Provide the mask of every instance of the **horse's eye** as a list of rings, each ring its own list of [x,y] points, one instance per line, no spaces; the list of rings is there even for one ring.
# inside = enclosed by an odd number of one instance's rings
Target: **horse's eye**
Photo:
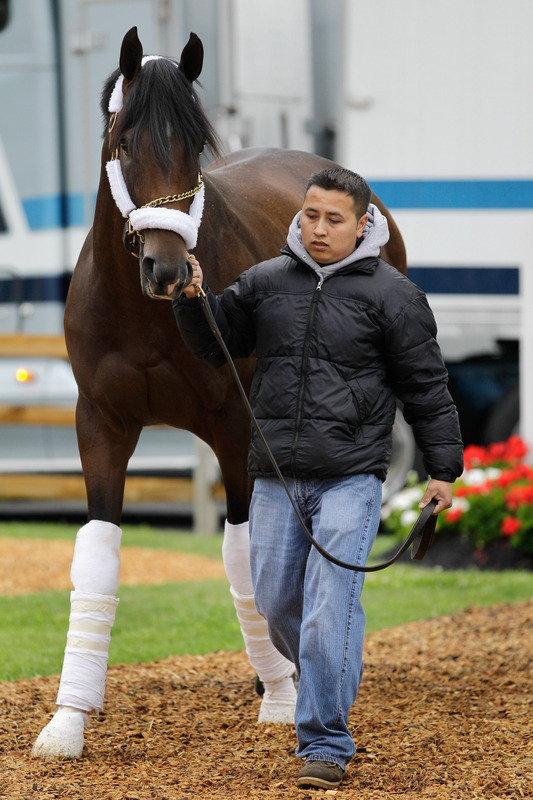
[[[128,155],[128,144],[126,139],[122,138],[120,141],[120,148],[122,152],[124,155]]]

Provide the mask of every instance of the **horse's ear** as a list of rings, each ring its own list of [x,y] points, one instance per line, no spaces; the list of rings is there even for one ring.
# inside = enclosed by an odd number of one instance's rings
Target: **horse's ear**
[[[143,51],[142,45],[137,34],[137,27],[135,26],[128,31],[124,37],[121,48],[119,64],[121,72],[128,84],[134,80],[141,66]]]
[[[191,83],[197,79],[201,72],[203,64],[204,49],[201,41],[195,33],[191,33],[189,40],[182,52],[179,67],[189,81]]]

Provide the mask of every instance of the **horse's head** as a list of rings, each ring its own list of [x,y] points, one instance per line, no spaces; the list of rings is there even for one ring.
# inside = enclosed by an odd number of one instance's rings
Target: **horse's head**
[[[167,58],[151,57],[144,58],[136,27],[124,36],[120,57],[120,68],[108,80],[103,93],[102,106],[108,127],[107,142],[111,156],[106,166],[113,196],[122,215],[126,218],[125,242],[132,253],[139,256],[141,286],[144,295],[151,299],[176,299],[193,277],[188,257],[188,250],[194,248],[202,214],[204,195],[199,160],[205,146],[217,153],[217,137],[203,110],[192,84],[200,74],[203,61],[203,47],[199,38],[192,33],[179,62]]]

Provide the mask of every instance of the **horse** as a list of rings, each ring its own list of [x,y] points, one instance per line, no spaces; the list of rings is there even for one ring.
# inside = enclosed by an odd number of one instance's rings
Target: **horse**
[[[190,431],[209,445],[217,457],[225,489],[227,517],[222,548],[225,568],[249,659],[265,688],[258,721],[293,722],[295,695],[292,666],[271,645],[264,620],[255,611],[248,558],[248,509],[251,489],[246,467],[250,428],[243,404],[228,367],[216,368],[192,356],[179,337],[171,305],[192,278],[188,249],[194,248],[209,286],[218,293],[246,268],[280,253],[291,221],[301,206],[309,176],[333,163],[306,152],[250,148],[222,157],[218,140],[193,85],[201,73],[204,52],[200,39],[193,32],[178,59],[144,56],[135,26],[125,34],[120,51],[119,66],[105,82],[100,103],[105,123],[100,177],[92,227],[83,245],[69,287],[64,320],[67,349],[79,392],[76,410],[76,430],[87,495],[87,523],[77,533],[72,566],[71,618],[57,702],[59,708],[34,745],[33,754],[47,759],[81,757],[88,714],[103,706],[109,642],[117,600],[121,516],[127,468],[143,426],[163,424]],[[390,238],[381,255],[405,274],[406,260],[402,237],[389,212],[376,196],[371,199],[388,219]],[[249,389],[254,367],[254,357],[237,363],[242,384]],[[202,170],[201,154],[206,147],[215,159]]]

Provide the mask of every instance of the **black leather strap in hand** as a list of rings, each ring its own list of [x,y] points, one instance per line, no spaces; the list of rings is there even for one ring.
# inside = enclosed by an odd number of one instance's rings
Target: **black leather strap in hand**
[[[438,502],[433,498],[423,510],[407,538],[389,561],[373,566],[355,565],[341,561],[326,551],[313,537],[308,529],[297,504],[291,495],[285,480],[265,439],[247,397],[230,354],[216,323],[204,291],[201,287],[196,287],[198,297],[209,325],[227,360],[247,411],[276,473],[285,490],[298,519],[309,541],[326,559],[340,567],[350,570],[364,573],[379,571],[395,563],[412,544],[411,558],[415,560],[421,560],[431,545],[433,539],[437,517],[432,514]]]

